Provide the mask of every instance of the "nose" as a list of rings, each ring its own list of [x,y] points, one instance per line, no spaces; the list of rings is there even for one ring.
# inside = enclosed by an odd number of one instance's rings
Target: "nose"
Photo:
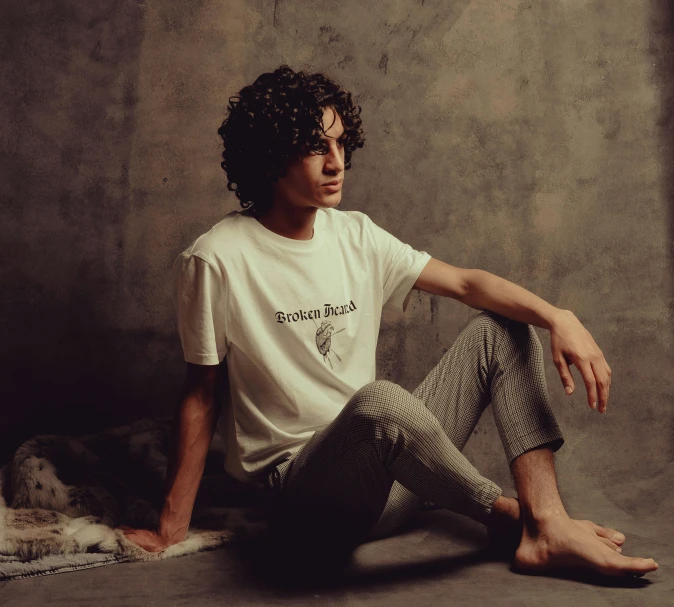
[[[344,162],[342,158],[341,154],[339,150],[332,147],[331,146],[326,154],[325,166],[326,170],[336,174],[337,177],[343,172],[344,168]]]

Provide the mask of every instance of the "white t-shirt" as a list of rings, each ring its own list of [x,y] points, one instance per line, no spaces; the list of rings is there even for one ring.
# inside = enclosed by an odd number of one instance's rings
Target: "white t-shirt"
[[[229,213],[176,257],[172,272],[174,303],[185,361],[197,364],[217,365],[226,357],[229,391],[224,395],[217,427],[226,444],[225,471],[240,481],[261,485],[263,470],[295,453],[316,432],[334,420],[351,396],[361,387],[376,379],[376,349],[383,307],[404,313],[414,283],[431,256],[423,251],[417,251],[373,223],[367,215],[359,211],[344,211],[333,209],[317,209],[312,240],[295,240],[270,231],[253,217],[238,210]]]

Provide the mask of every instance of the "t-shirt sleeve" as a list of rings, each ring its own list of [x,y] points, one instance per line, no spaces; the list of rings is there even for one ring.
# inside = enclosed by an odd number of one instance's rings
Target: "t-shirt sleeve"
[[[172,271],[173,301],[185,361],[203,365],[217,365],[224,359],[229,347],[225,320],[226,300],[226,283],[213,265],[193,253],[183,252],[175,260]]]
[[[374,223],[370,218],[365,215],[367,223],[371,229],[376,247],[383,292],[383,308],[404,313],[411,295],[411,290],[423,269],[431,258],[431,255],[424,251],[416,250]]]

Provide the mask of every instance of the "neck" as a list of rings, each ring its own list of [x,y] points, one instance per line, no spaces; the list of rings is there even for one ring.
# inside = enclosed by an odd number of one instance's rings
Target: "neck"
[[[276,204],[262,216],[257,219],[264,227],[284,237],[299,240],[309,240],[313,239],[315,217],[318,209],[315,207],[292,207],[294,206],[282,207],[278,204]]]

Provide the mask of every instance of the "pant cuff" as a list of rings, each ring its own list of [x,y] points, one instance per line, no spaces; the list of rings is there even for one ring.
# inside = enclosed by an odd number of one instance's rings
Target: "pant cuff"
[[[509,466],[515,458],[529,450],[546,445],[555,452],[561,448],[565,441],[559,425],[555,425],[544,428],[539,428],[508,443],[505,447],[505,451]]]
[[[476,496],[475,501],[478,509],[477,513],[483,515],[490,514],[493,507],[494,502],[502,495],[503,491],[501,487],[492,481],[487,479],[487,482],[483,490]]]

